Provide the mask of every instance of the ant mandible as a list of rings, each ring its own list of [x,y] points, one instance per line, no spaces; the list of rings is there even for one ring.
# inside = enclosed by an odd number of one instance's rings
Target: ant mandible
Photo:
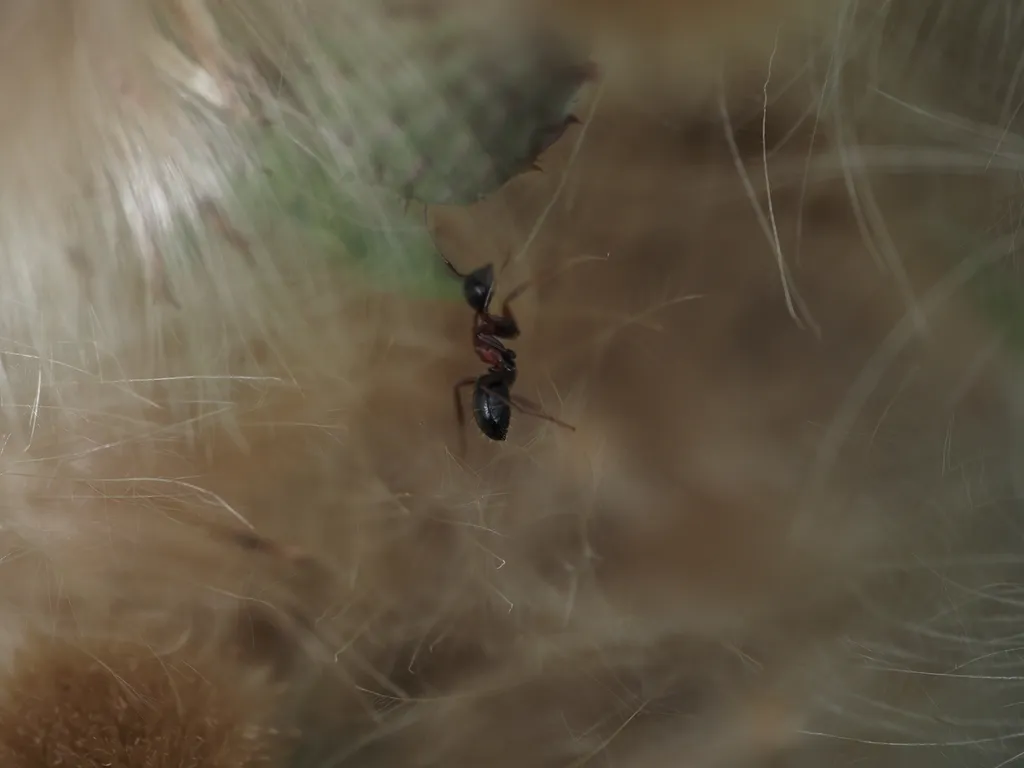
[[[545,413],[540,406],[525,398],[510,394],[517,378],[516,353],[502,343],[520,336],[520,329],[509,304],[531,285],[529,280],[512,291],[504,301],[501,315],[491,314],[490,307],[496,282],[493,264],[488,264],[468,273],[460,273],[442,253],[442,259],[448,268],[462,283],[463,298],[475,313],[473,327],[473,344],[476,355],[489,369],[479,377],[467,377],[454,385],[453,394],[457,420],[464,445],[465,435],[465,416],[461,393],[464,388],[473,386],[473,413],[477,426],[484,435],[494,441],[504,441],[507,435],[513,409],[575,431],[575,427]]]

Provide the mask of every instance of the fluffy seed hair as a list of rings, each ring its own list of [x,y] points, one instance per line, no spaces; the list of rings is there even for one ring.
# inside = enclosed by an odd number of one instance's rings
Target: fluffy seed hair
[[[10,766],[423,766],[746,765],[1007,766],[1020,756],[1020,604],[1018,282],[1020,48],[1024,18],[1009,0],[520,2],[274,0],[7,0],[0,4],[0,372],[0,553],[0,756]],[[572,428],[514,410],[508,441],[493,443],[455,423],[452,387],[487,370],[470,345],[471,313],[437,251],[464,273],[490,262],[498,267],[493,313],[519,282],[516,394]]]

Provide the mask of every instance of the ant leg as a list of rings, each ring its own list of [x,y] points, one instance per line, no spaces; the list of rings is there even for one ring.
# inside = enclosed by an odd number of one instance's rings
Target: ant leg
[[[535,283],[533,278],[522,283],[510,292],[504,300],[502,304],[502,318],[505,322],[500,337],[506,339],[513,339],[518,337],[520,333],[520,328],[511,305],[511,303]]]
[[[572,431],[576,431],[576,427],[572,425],[546,413],[540,405],[526,398],[513,394],[510,398],[510,404],[526,415],[545,420]]]
[[[504,300],[503,311],[510,316],[509,304],[520,296],[530,287],[534,284],[535,280],[531,279],[526,281],[525,281],[512,290]]]
[[[488,393],[506,404],[510,407],[526,415],[547,421],[575,432],[576,427],[555,417],[548,414],[537,404],[527,399],[516,395],[512,395],[507,399],[492,389],[487,389]],[[467,380],[461,383],[463,386],[476,380]],[[461,401],[458,406],[461,410]]]
[[[516,322],[509,304],[521,295],[533,285],[553,279],[578,264],[590,261],[606,261],[607,257],[583,256],[571,259],[559,268],[545,275],[529,279],[520,284],[508,294],[503,303],[502,311],[505,317],[509,318],[514,325]]]
[[[466,440],[466,426],[465,411],[461,394],[462,390],[468,386],[475,384],[477,379],[474,377],[468,377],[454,384],[452,391],[457,423],[460,435],[460,455],[465,455],[467,449]]]

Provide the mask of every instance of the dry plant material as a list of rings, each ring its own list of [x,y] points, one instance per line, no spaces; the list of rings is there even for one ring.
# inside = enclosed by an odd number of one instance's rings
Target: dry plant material
[[[82,646],[61,640],[35,638],[19,651],[3,686],[3,700],[0,706],[0,759],[6,768],[36,768],[64,766],[83,768],[244,768],[271,764],[278,743],[275,733],[260,726],[258,705],[244,695],[244,686],[232,686],[219,669],[216,674],[193,665],[194,661],[178,653],[164,658],[146,647],[124,643],[90,643]]]

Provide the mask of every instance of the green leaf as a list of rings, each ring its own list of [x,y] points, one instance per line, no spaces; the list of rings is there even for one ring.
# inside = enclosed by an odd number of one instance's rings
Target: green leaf
[[[365,29],[347,29],[343,45],[325,39],[324,49],[339,51],[332,73],[345,72],[345,78],[324,86],[312,62],[293,63],[289,72],[264,73],[271,99],[267,123],[257,128],[258,155],[266,173],[240,183],[236,195],[253,221],[301,228],[321,257],[338,261],[339,268],[355,268],[386,288],[431,296],[458,297],[458,285],[446,270],[422,222],[422,210],[407,214],[409,201],[425,204],[470,204],[494,192],[518,174],[530,170],[538,157],[572,125],[571,108],[592,71],[559,41],[532,29],[517,30],[476,27],[450,17],[427,24],[366,18]]]

